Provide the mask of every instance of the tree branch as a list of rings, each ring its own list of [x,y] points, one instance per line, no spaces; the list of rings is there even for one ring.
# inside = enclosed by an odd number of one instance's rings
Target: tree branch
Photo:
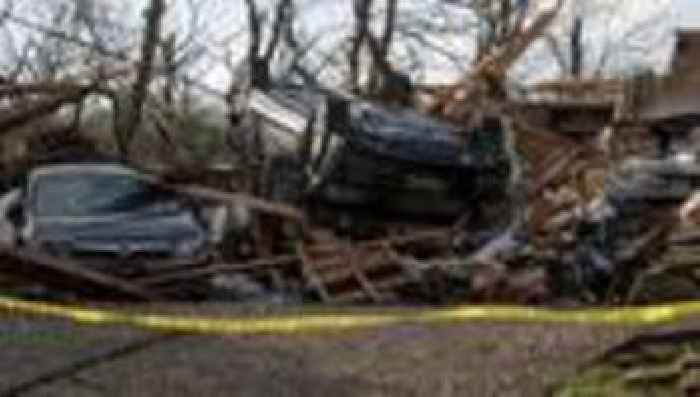
[[[271,37],[263,57],[264,62],[269,63],[274,55],[276,49],[280,41],[282,31],[284,26],[289,23],[288,13],[292,3],[292,0],[280,0],[277,7],[275,19],[273,25]]]

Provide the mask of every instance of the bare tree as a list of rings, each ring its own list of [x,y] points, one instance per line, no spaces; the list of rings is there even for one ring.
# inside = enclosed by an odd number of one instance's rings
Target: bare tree
[[[519,33],[522,27],[529,8],[529,1],[517,0],[477,0],[470,3],[480,23],[478,41],[477,62],[495,51],[495,49],[509,42],[513,37]]]
[[[129,111],[125,117],[125,121],[119,132],[117,141],[119,153],[123,156],[128,156],[129,146],[143,118],[143,110],[144,102],[148,93],[148,88],[153,78],[154,63],[157,49],[161,41],[161,23],[166,10],[165,0],[151,0],[149,5],[144,14],[145,22],[142,39],[141,56],[137,64],[136,77],[132,87]]]
[[[570,44],[571,60],[571,67],[570,72],[573,77],[578,78],[581,76],[583,68],[584,58],[584,50],[582,41],[583,27],[583,18],[576,15],[570,35],[571,46]]]
[[[349,84],[353,92],[360,93],[360,59],[362,47],[370,33],[369,29],[371,8],[374,0],[353,0],[354,22],[354,35],[352,38],[351,49],[348,55],[348,63],[350,67]]]
[[[531,43],[545,35],[563,72],[580,74],[583,78],[612,70],[622,54],[640,53],[647,40],[644,31],[653,31],[657,15],[625,25],[626,35],[620,36],[611,22],[610,40],[601,34],[600,40],[591,40],[598,16],[610,18],[619,23],[620,6],[609,0],[591,0],[582,14],[585,30],[572,29],[573,2],[556,1],[566,5],[563,12],[542,13],[544,3],[513,0],[428,0],[421,2],[390,0],[347,0],[352,19],[331,32],[326,24],[308,24],[303,15],[313,2],[301,0],[241,0],[233,5],[227,0],[150,0],[146,2],[144,19],[125,16],[123,3],[106,0],[58,0],[46,3],[29,0],[0,0],[0,33],[5,55],[1,74],[5,81],[61,81],[72,79],[84,84],[82,76],[97,75],[99,70],[126,69],[130,72],[102,82],[99,94],[111,97],[115,103],[114,118],[118,123],[113,130],[120,151],[125,155],[139,130],[148,139],[154,125],[167,145],[186,127],[180,122],[184,113],[178,104],[196,102],[197,95],[211,95],[228,101],[231,130],[245,130],[239,127],[251,87],[266,89],[277,79],[292,79],[299,76],[308,84],[346,84],[360,95],[405,103],[414,83],[421,81],[422,75],[441,77],[442,70],[450,69],[466,77],[442,104],[457,103],[465,96],[478,105],[478,97],[502,97],[506,79],[520,79],[520,64],[538,55],[537,70],[551,64],[549,55]],[[219,90],[220,76],[210,70],[214,67],[221,69],[227,59],[232,82],[226,90]],[[82,101],[67,103],[75,107],[73,126],[80,126]],[[637,2],[619,0],[631,9]],[[570,42],[577,41],[582,44],[576,52]]]
[[[279,0],[274,10],[274,18],[270,25],[270,36],[265,46],[263,38],[266,16],[260,9],[256,0],[244,0],[247,13],[247,21],[249,34],[247,54],[242,64],[236,65],[231,60],[232,55],[228,53],[227,61],[231,75],[231,81],[226,97],[229,107],[229,118],[232,126],[237,127],[246,113],[244,109],[247,102],[249,91],[253,88],[265,90],[269,88],[271,83],[271,66],[281,41],[286,26],[291,23],[293,0]]]
[[[549,55],[553,57],[561,75],[572,75],[578,78],[597,77],[624,74],[624,70],[632,70],[643,64],[653,63],[652,57],[658,57],[656,50],[665,47],[664,41],[671,37],[668,22],[671,5],[669,1],[662,1],[644,4],[644,12],[635,12],[640,7],[639,2],[627,0],[613,1],[603,0],[592,0],[585,2],[570,2],[563,11],[559,21],[554,28],[545,35],[548,54],[538,54],[538,56]]]
[[[391,62],[389,57],[394,40],[396,28],[398,5],[398,0],[386,0],[383,12],[383,28],[380,34],[376,35],[370,28],[372,21],[372,9],[375,4],[373,0],[353,0],[354,18],[354,34],[351,39],[351,47],[348,54],[349,76],[349,85],[352,91],[358,94],[362,93],[371,96],[380,97],[385,100],[396,100],[400,102],[407,102],[411,96],[411,81],[409,76],[396,68]],[[362,87],[360,81],[360,72],[363,47],[368,50],[370,62],[367,83],[366,87]]]
[[[248,11],[248,21],[250,32],[250,38],[248,55],[247,59],[252,86],[261,89],[268,89],[271,82],[270,77],[271,63],[279,46],[282,35],[286,25],[291,23],[290,18],[292,4],[292,0],[280,0],[276,6],[274,19],[271,25],[270,37],[266,46],[263,48],[262,34],[263,24],[261,15],[256,4],[256,0],[245,0]]]
[[[523,31],[513,32],[509,40],[491,48],[489,54],[483,56],[461,81],[446,92],[438,101],[433,111],[439,113],[456,120],[466,121],[470,124],[475,125],[479,123],[484,113],[501,112],[507,95],[505,86],[509,70],[522,58],[524,53],[549,29],[558,16],[566,1],[562,0],[557,0],[553,7],[541,12],[534,16],[532,21]],[[464,106],[466,100],[470,100],[470,106]]]

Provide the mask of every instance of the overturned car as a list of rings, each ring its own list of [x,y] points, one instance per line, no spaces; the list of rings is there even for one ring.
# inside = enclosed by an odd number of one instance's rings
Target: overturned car
[[[376,212],[423,216],[433,219],[458,215],[484,201],[502,198],[507,191],[511,157],[506,149],[506,132],[499,117],[485,118],[481,128],[467,130],[418,113],[411,109],[382,105],[338,93],[293,86],[254,93],[250,101],[251,123],[260,135],[267,159],[266,183],[268,196],[278,200],[293,201],[303,198],[337,206],[361,208]]]
[[[245,227],[240,213],[227,206],[210,204],[167,189],[155,179],[119,163],[73,163],[48,165],[35,168],[25,176],[23,184],[7,193],[0,200],[0,221],[3,244],[7,247],[22,246],[62,256],[89,255],[124,257],[144,256],[191,259],[203,257],[233,229]]]

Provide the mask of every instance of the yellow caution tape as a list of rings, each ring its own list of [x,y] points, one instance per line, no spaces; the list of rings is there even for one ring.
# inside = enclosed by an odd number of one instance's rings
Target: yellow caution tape
[[[375,312],[355,313],[350,311],[322,312],[308,312],[293,314],[224,318],[159,314],[135,314],[116,311],[30,301],[0,296],[0,311],[10,314],[46,316],[71,320],[79,324],[96,325],[122,325],[155,331],[192,334],[281,334],[347,331],[407,324],[441,324],[467,322],[506,322],[641,326],[656,325],[683,320],[691,316],[700,315],[700,301],[641,307],[636,307],[565,310],[510,306],[475,306],[471,305],[430,309],[389,309]]]

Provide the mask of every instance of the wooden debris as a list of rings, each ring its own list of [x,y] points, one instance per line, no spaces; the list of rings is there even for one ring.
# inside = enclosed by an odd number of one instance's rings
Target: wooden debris
[[[259,258],[245,263],[229,264],[214,264],[171,272],[165,272],[154,276],[138,278],[134,281],[139,285],[148,286],[153,286],[185,280],[222,273],[243,272],[254,271],[266,268],[277,268],[289,266],[299,262],[300,258],[295,255],[280,256],[264,258]]]
[[[432,242],[441,245],[449,245],[452,234],[450,229],[439,228],[431,230],[424,230],[404,235],[392,236],[382,239],[362,241],[357,242],[356,245],[364,248],[393,247],[417,243],[425,243]],[[314,250],[318,251],[331,250],[337,250],[342,243],[336,242],[318,244],[314,246]]]
[[[488,55],[474,67],[472,71],[464,77],[461,81],[446,92],[435,107],[434,112],[446,116],[451,119],[464,121],[467,111],[474,108],[473,102],[483,101],[488,94],[486,86],[497,86],[501,85],[510,69],[532,44],[536,40],[542,35],[555,19],[563,5],[564,0],[558,0],[552,8],[535,17],[529,28],[512,38],[506,43],[496,49],[495,53]],[[470,101],[470,106],[464,103]]]
[[[682,221],[687,224],[700,225],[700,192],[696,192],[684,203],[680,207],[679,215]]]
[[[659,241],[661,236],[666,232],[667,228],[663,225],[654,227],[649,231],[632,242],[615,258],[622,262],[633,260],[636,258],[642,253],[649,249],[651,244],[655,241]]]
[[[532,187],[531,195],[539,195],[545,187],[551,183],[554,179],[558,178],[575,159],[582,153],[581,149],[576,149],[556,152],[555,153],[559,155],[552,163],[546,162],[546,171],[538,176]]]
[[[9,258],[12,263],[17,263],[17,268],[13,270],[18,273],[33,274],[33,278],[46,283],[59,282],[58,278],[53,278],[57,276],[69,279],[71,284],[79,287],[97,287],[104,291],[106,295],[112,294],[125,298],[135,299],[141,301],[155,301],[163,298],[156,292],[139,286],[131,282],[96,270],[72,260],[60,258],[23,249],[2,252],[4,256]],[[44,278],[40,275],[48,273]]]
[[[206,200],[236,204],[244,205],[261,212],[304,223],[306,219],[305,214],[300,210],[286,204],[276,203],[246,194],[242,193],[230,193],[201,186],[187,185],[166,185],[166,187],[174,191],[201,198]]]
[[[442,230],[422,232],[406,236],[395,236],[384,239],[351,243],[343,241],[318,245],[298,245],[299,255],[302,259],[303,273],[309,287],[317,293],[322,301],[330,303],[346,303],[366,301],[378,303],[383,303],[394,299],[394,289],[420,280],[419,273],[427,266],[406,256],[399,255],[393,247],[414,243],[433,241],[444,242],[448,233]]]
[[[56,111],[63,106],[67,104],[80,102],[88,93],[88,90],[74,90],[56,97],[38,100],[32,104],[28,109],[23,109],[6,112],[0,119],[0,133],[7,133],[14,129],[41,118]]]
[[[319,295],[322,300],[329,303],[349,303],[359,301],[369,301],[377,303],[385,302],[389,299],[386,294],[391,289],[409,282],[401,267],[391,261],[384,247],[361,247],[348,244],[345,249],[333,252],[325,249],[315,250],[313,246],[307,247],[299,247],[302,253],[304,273],[310,285]]]

